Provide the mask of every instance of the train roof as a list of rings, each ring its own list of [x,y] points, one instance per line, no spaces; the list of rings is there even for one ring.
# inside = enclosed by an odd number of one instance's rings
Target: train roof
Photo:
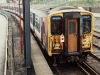
[[[78,11],[76,10],[81,11],[86,11],[84,9],[76,7],[70,6],[65,6],[51,5],[32,5],[31,7],[31,11],[35,12],[38,11],[36,12],[41,13],[45,15],[50,15],[48,14],[54,13],[60,11],[58,12],[62,11],[66,10],[66,11],[70,10],[74,10]]]
[[[50,12],[48,13],[53,12],[64,10],[75,9],[78,9],[76,7],[68,6],[59,6],[49,11]]]
[[[49,11],[59,6],[57,5],[31,5],[31,10],[30,8],[31,12],[40,13],[43,15],[47,16],[49,13]]]
[[[32,5],[31,8],[36,9],[42,11],[48,12],[52,9],[58,7],[57,5]]]

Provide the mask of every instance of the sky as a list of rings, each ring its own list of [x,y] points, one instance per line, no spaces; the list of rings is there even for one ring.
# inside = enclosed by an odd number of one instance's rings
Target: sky
[[[8,1],[6,0],[0,0],[0,3],[6,3]]]

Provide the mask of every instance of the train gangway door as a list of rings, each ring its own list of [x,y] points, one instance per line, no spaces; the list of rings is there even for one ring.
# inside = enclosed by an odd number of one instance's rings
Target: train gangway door
[[[77,45],[78,43],[77,42],[78,38],[77,40],[78,35],[77,28],[78,30],[77,26],[78,27],[77,23],[77,19],[67,19],[65,20],[66,22],[65,26],[66,24],[66,34],[64,35],[68,35],[66,37],[66,41],[67,43],[66,44],[68,52],[77,52],[77,48],[78,50]]]

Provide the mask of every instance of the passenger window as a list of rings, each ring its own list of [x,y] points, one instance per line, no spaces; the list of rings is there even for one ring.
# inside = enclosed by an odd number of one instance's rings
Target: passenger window
[[[36,16],[36,27],[39,32],[40,32],[39,20],[38,16],[37,18]]]

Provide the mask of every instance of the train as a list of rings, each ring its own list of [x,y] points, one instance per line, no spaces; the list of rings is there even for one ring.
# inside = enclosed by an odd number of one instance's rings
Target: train
[[[83,9],[79,7],[66,6],[50,5],[32,5],[30,9],[30,27],[34,34],[38,39],[41,44],[45,50],[47,52],[48,56],[58,58],[60,61],[63,58],[69,62],[73,62],[75,61],[82,62],[86,60],[88,54],[89,54],[93,52],[93,33],[94,17],[92,13]],[[18,15],[19,15],[19,8],[18,6],[14,7],[14,6],[5,5],[0,7],[3,8],[1,9],[8,11],[9,11],[13,13],[15,12],[14,8],[15,8]],[[21,15],[23,18],[23,9],[21,5]]]

